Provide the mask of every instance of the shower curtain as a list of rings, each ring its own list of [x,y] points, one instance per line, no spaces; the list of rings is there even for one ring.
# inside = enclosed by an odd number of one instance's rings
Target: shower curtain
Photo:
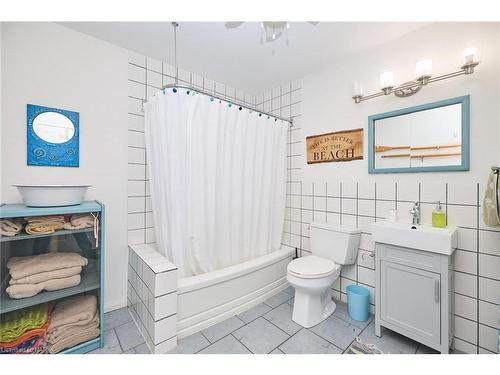
[[[179,88],[159,92],[145,104],[145,132],[147,156],[156,238],[160,251],[179,267],[182,276],[196,275],[223,268],[253,259],[279,249],[285,212],[286,174],[286,144],[288,123],[240,107],[190,90]]]

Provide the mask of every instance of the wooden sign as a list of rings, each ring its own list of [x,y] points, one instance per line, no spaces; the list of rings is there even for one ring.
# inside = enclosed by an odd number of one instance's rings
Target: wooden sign
[[[357,160],[363,159],[363,128],[341,131],[306,137],[307,157],[307,163],[310,164],[326,162],[333,162]]]

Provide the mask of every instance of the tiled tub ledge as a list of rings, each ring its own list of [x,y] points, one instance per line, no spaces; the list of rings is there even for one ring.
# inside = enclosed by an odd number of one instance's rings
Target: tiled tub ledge
[[[177,267],[148,245],[134,245],[129,247],[128,266],[128,278],[127,299],[130,312],[152,353],[166,353],[174,348],[177,344]]]

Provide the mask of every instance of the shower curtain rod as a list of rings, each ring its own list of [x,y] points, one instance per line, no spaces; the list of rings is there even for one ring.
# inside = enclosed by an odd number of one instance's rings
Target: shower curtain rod
[[[224,97],[220,96],[215,93],[206,91],[190,85],[186,85],[174,83],[172,84],[168,84],[162,87],[162,91],[166,89],[173,88],[181,88],[194,91],[208,96],[213,98],[227,102],[252,111],[280,120],[287,122],[291,125],[288,126],[293,127],[293,118],[286,118],[282,117],[266,112],[255,109],[244,104],[238,103],[233,102]]]

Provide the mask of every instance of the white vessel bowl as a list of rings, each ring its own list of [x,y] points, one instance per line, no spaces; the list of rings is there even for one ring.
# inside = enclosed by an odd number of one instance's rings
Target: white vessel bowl
[[[17,187],[22,197],[24,204],[31,207],[53,207],[78,205],[82,203],[85,194],[87,190],[91,185],[12,185]]]

